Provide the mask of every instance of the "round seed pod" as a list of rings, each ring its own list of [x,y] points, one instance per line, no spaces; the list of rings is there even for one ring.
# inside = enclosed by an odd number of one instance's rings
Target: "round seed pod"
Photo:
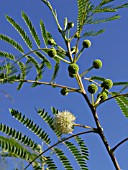
[[[66,95],[68,95],[68,89],[66,88],[62,88],[64,89],[61,89],[60,93],[65,96]]]
[[[73,28],[74,27],[74,23],[72,22],[68,22],[67,25],[67,29]]]
[[[93,61],[93,67],[96,69],[98,69],[102,67],[102,61],[98,59],[97,59]]]
[[[79,69],[79,67],[76,63],[72,63],[74,64],[70,64],[68,67],[68,70],[70,75],[74,75],[78,73]]]
[[[106,92],[102,92],[104,93],[98,95],[97,97],[100,97],[101,101],[106,100],[108,98],[108,94]]]
[[[72,54],[75,54],[75,50],[77,54],[79,50],[78,51],[78,47],[76,50],[76,46],[75,46],[71,48],[71,51],[73,51]]]
[[[54,39],[49,39],[48,42],[49,45],[53,45],[53,46],[57,44],[55,43]]]
[[[69,75],[72,79],[73,78],[77,75],[75,74],[73,74],[69,73]]]
[[[88,87],[88,92],[92,94],[96,93],[98,89],[97,85],[93,84],[90,84]]]
[[[52,58],[54,58],[55,57],[57,53],[55,49],[53,48],[52,48],[48,51],[48,55]]]
[[[106,81],[105,79],[101,85],[101,87],[104,87],[102,88],[108,89],[112,88],[113,84],[112,80],[110,79],[106,79]]]
[[[89,40],[84,40],[82,44],[84,48],[90,48],[91,44],[91,41]]]

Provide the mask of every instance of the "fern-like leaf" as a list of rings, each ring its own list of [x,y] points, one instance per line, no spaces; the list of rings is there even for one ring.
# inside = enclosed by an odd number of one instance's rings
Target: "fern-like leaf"
[[[10,44],[20,52],[23,53],[24,51],[22,46],[17,42],[13,39],[3,34],[0,34],[0,40],[2,40]]]
[[[27,161],[30,161],[34,159],[37,155],[35,154],[30,153],[27,149],[20,145],[18,142],[11,138],[7,138],[2,136],[0,136],[0,146],[4,151],[9,153],[11,155],[9,156],[18,157],[24,159]]]
[[[50,62],[43,54],[39,52],[35,52],[36,55],[42,60],[43,60],[48,69],[51,69],[52,67],[51,63]],[[44,50],[43,49],[43,51],[44,51]]]
[[[45,162],[47,166],[47,169],[50,170],[57,170],[57,168],[51,157],[46,157],[46,161]]]
[[[119,86],[122,85],[120,86],[124,85],[128,85],[128,82],[115,82],[114,81],[113,86]]]
[[[8,59],[16,61],[15,60],[15,56],[12,54],[7,52],[1,51],[0,52],[0,56],[4,57]]]
[[[29,29],[32,36],[38,47],[39,46],[40,46],[41,43],[39,38],[33,25],[30,19],[25,12],[22,11],[22,17],[24,20]]]
[[[120,17],[118,14],[110,17],[104,18],[98,18],[92,19],[92,18],[86,22],[88,23],[86,24],[96,24],[108,22],[114,20],[121,18]]]
[[[101,34],[105,32],[105,29],[100,29],[102,30],[94,31],[93,30],[91,31],[86,32],[80,37],[84,38],[82,37],[92,36],[96,36]]]
[[[119,106],[122,112],[125,116],[126,117],[128,117],[128,99],[126,97],[122,96],[117,96],[119,97],[114,97],[114,98]],[[118,93],[113,92],[112,94],[113,96],[118,95]]]
[[[32,48],[32,43],[26,33],[20,26],[18,23],[13,20],[10,16],[6,16],[7,21],[16,29],[26,44],[31,50]]]
[[[79,137],[80,136],[76,136],[75,138],[79,146],[80,150],[80,151],[82,155],[86,162],[88,159],[88,157],[89,155],[87,147],[86,148],[84,140]]]
[[[53,73],[51,82],[52,82],[56,79],[60,66],[61,65],[57,62],[54,67],[54,72]]]
[[[52,38],[52,35],[47,31],[45,26],[42,20],[40,20],[40,27],[42,35],[42,37],[44,41],[45,46],[47,47],[48,43],[48,39]]]
[[[20,66],[21,74],[21,80],[24,80],[26,76],[26,65],[23,63],[22,62],[18,62],[19,68]],[[22,81],[21,81],[18,86],[17,89],[18,90],[20,90],[24,82]]]
[[[63,151],[57,148],[54,148],[54,151],[62,163],[64,168],[67,170],[73,170],[73,168],[70,163],[68,159],[63,152]]]
[[[24,114],[22,117],[22,113],[20,113],[17,111],[13,109],[10,109],[10,112],[13,117],[14,117],[20,122],[28,128],[34,133],[42,140],[47,144],[49,144],[51,142],[49,136],[48,138],[48,134],[44,131],[41,129],[43,128],[41,128],[30,119],[26,118]]]
[[[93,76],[89,78],[91,79],[89,80],[96,80],[101,81],[101,82],[105,80],[105,78],[97,76]]]
[[[10,127],[5,125],[1,123],[0,126],[0,131],[6,134],[7,135],[8,135],[16,140],[17,140],[28,147],[29,147],[34,150],[37,151],[39,151],[40,147],[39,149],[38,144],[33,141],[28,137],[26,135],[22,135],[22,133],[18,131],[14,130],[16,129],[10,128]]]
[[[68,141],[65,142],[65,143],[67,147],[71,152],[75,158],[79,165],[81,170],[88,170],[87,165],[86,167],[86,162],[81,153],[76,146],[72,143]]]

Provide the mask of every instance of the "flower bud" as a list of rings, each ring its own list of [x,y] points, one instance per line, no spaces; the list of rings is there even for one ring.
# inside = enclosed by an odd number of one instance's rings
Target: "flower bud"
[[[101,85],[101,87],[106,88],[104,89],[108,89],[112,88],[113,84],[112,80],[109,79],[105,79]]]
[[[48,39],[48,44],[51,45],[55,46],[56,44],[54,40],[55,39]]]
[[[52,58],[54,58],[55,57],[57,53],[55,49],[53,48],[52,48],[48,51],[48,55]]]
[[[96,69],[98,69],[102,67],[102,61],[98,59],[96,60],[94,60],[93,63],[93,67]]]
[[[68,67],[68,70],[71,75],[76,75],[77,74],[79,70],[79,66],[75,63],[73,63],[72,65],[71,63]]]
[[[100,94],[99,93],[97,97],[99,97],[101,101],[106,100],[108,98],[108,94],[105,92],[104,92]]]
[[[72,22],[68,22],[67,25],[67,29],[73,28],[74,27],[74,23]]]
[[[78,53],[78,47],[76,50],[76,46],[75,46],[71,48],[72,54]]]
[[[62,90],[60,91],[62,95],[65,95],[63,96],[68,95],[68,89],[66,88],[62,88],[64,89],[60,89]]]
[[[84,40],[82,44],[84,48],[90,48],[91,44],[91,41],[89,40]]]
[[[96,93],[98,89],[97,85],[93,84],[90,84],[88,87],[88,92],[92,94]]]

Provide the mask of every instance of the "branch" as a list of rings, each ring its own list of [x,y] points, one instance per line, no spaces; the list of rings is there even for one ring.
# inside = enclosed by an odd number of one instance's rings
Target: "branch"
[[[55,87],[63,88],[67,88],[72,91],[79,92],[81,91],[78,89],[66,86],[54,83],[44,82],[32,80],[24,80],[20,79],[18,80],[14,80],[14,82],[18,82],[31,83],[35,83],[39,85],[43,85],[41,84],[46,85],[47,85]],[[6,79],[0,79],[0,82],[2,82]]]
[[[123,93],[125,94],[118,94],[114,96],[110,97],[109,98],[104,100],[100,102],[99,102],[98,106],[99,105],[107,101],[120,96],[126,96],[127,98],[128,94],[128,93]]]
[[[35,158],[26,166],[24,170],[25,170],[38,158],[43,154],[45,153],[54,147],[63,142],[79,135],[81,135],[91,133],[97,133],[97,131],[93,129],[92,130],[84,132],[82,132],[75,134],[72,135],[57,142],[48,148],[44,151],[42,152]]]
[[[128,140],[128,138],[126,138],[120,142],[114,147],[110,150],[113,152],[121,145]]]

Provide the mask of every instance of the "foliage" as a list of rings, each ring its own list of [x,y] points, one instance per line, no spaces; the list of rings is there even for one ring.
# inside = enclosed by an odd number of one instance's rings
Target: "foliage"
[[[0,40],[4,41],[12,46],[22,55],[19,59],[13,54],[4,51],[0,51],[0,55],[4,60],[3,64],[0,67],[0,84],[19,82],[17,90],[21,89],[24,83],[31,83],[33,88],[39,85],[49,85],[53,87],[58,87],[62,89],[66,89],[67,94],[70,92],[75,92],[81,94],[84,98],[93,114],[97,128],[79,125],[74,123],[72,127],[79,126],[85,128],[89,128],[90,130],[83,133],[79,133],[75,135],[71,134],[67,138],[63,138],[63,134],[56,130],[53,125],[54,121],[54,117],[60,112],[56,108],[52,107],[52,114],[50,114],[43,109],[38,109],[37,112],[40,117],[52,131],[51,135],[45,128],[43,129],[31,119],[27,118],[27,116],[16,110],[14,108],[10,110],[11,115],[32,132],[47,146],[47,149],[43,151],[40,145],[32,139],[13,128],[1,123],[0,124],[0,131],[8,136],[0,136],[0,146],[2,149],[2,153],[7,157],[14,157],[24,159],[29,163],[27,167],[32,164],[33,169],[57,169],[57,165],[53,155],[56,155],[66,170],[74,170],[73,164],[70,162],[70,158],[66,154],[63,147],[59,146],[60,143],[64,145],[68,151],[72,154],[79,166],[83,170],[88,170],[87,163],[89,153],[84,140],[80,136],[80,135],[93,132],[99,134],[111,158],[116,169],[118,169],[118,163],[113,161],[115,157],[107,142],[98,118],[96,110],[98,106],[105,102],[114,98],[119,106],[123,114],[128,118],[128,94],[121,93],[128,88],[128,82],[115,82],[111,83],[111,87],[121,86],[122,88],[119,92],[117,91],[111,92],[106,86],[102,86],[106,79],[107,78],[92,75],[92,76],[86,79],[85,75],[94,68],[94,65],[79,75],[79,69],[74,68],[76,73],[69,74],[70,77],[75,78],[78,83],[78,87],[76,88],[66,86],[55,83],[60,69],[63,62],[69,66],[74,65],[78,67],[77,62],[81,56],[82,52],[84,51],[84,47],[78,52],[79,43],[82,38],[92,36],[97,36],[104,33],[105,29],[93,30],[94,29],[84,31],[84,26],[88,24],[96,24],[109,22],[120,18],[119,13],[117,15],[118,9],[128,7],[128,3],[117,6],[107,4],[114,1],[112,0],[101,0],[97,6],[93,4],[90,0],[77,0],[78,9],[77,26],[75,29],[73,36],[70,36],[70,31],[74,25],[74,23],[69,29],[68,24],[69,23],[67,18],[64,19],[64,28],[61,28],[57,16],[57,14],[48,0],[41,0],[50,10],[56,22],[59,32],[63,38],[66,45],[67,49],[63,49],[54,39],[52,34],[47,30],[43,21],[41,19],[39,24],[42,37],[44,42],[43,43],[45,47],[42,47],[42,42],[29,16],[23,11],[20,13],[29,30],[29,34],[14,19],[7,15],[6,16],[7,21],[16,29],[29,50],[29,52],[25,52],[21,44],[7,35],[0,34]],[[88,93],[86,93],[83,83],[84,79],[88,81],[88,83],[93,82],[93,86],[97,88],[93,93],[91,91],[91,100]],[[47,68],[50,70],[52,74],[49,82],[43,82],[43,75]],[[28,80],[28,75],[34,68],[36,71],[32,80]],[[75,40],[77,39],[74,52],[71,51],[71,42]],[[110,13],[110,17],[97,17],[97,13],[102,16],[103,13]],[[56,138],[56,143],[53,144],[52,138],[53,133]],[[100,97],[104,93],[108,96],[105,100]],[[47,156],[43,155],[49,150],[53,152]],[[94,96],[98,89],[99,88],[100,95]],[[50,56],[51,48],[54,52],[54,55]],[[53,40],[54,44],[49,44],[49,40]],[[95,67],[97,70],[103,65]],[[32,49],[36,45],[37,49]],[[65,116],[65,120],[70,118]],[[85,41],[89,43],[89,40]],[[91,41],[89,46],[91,46]],[[33,38],[33,41],[30,39]]]

